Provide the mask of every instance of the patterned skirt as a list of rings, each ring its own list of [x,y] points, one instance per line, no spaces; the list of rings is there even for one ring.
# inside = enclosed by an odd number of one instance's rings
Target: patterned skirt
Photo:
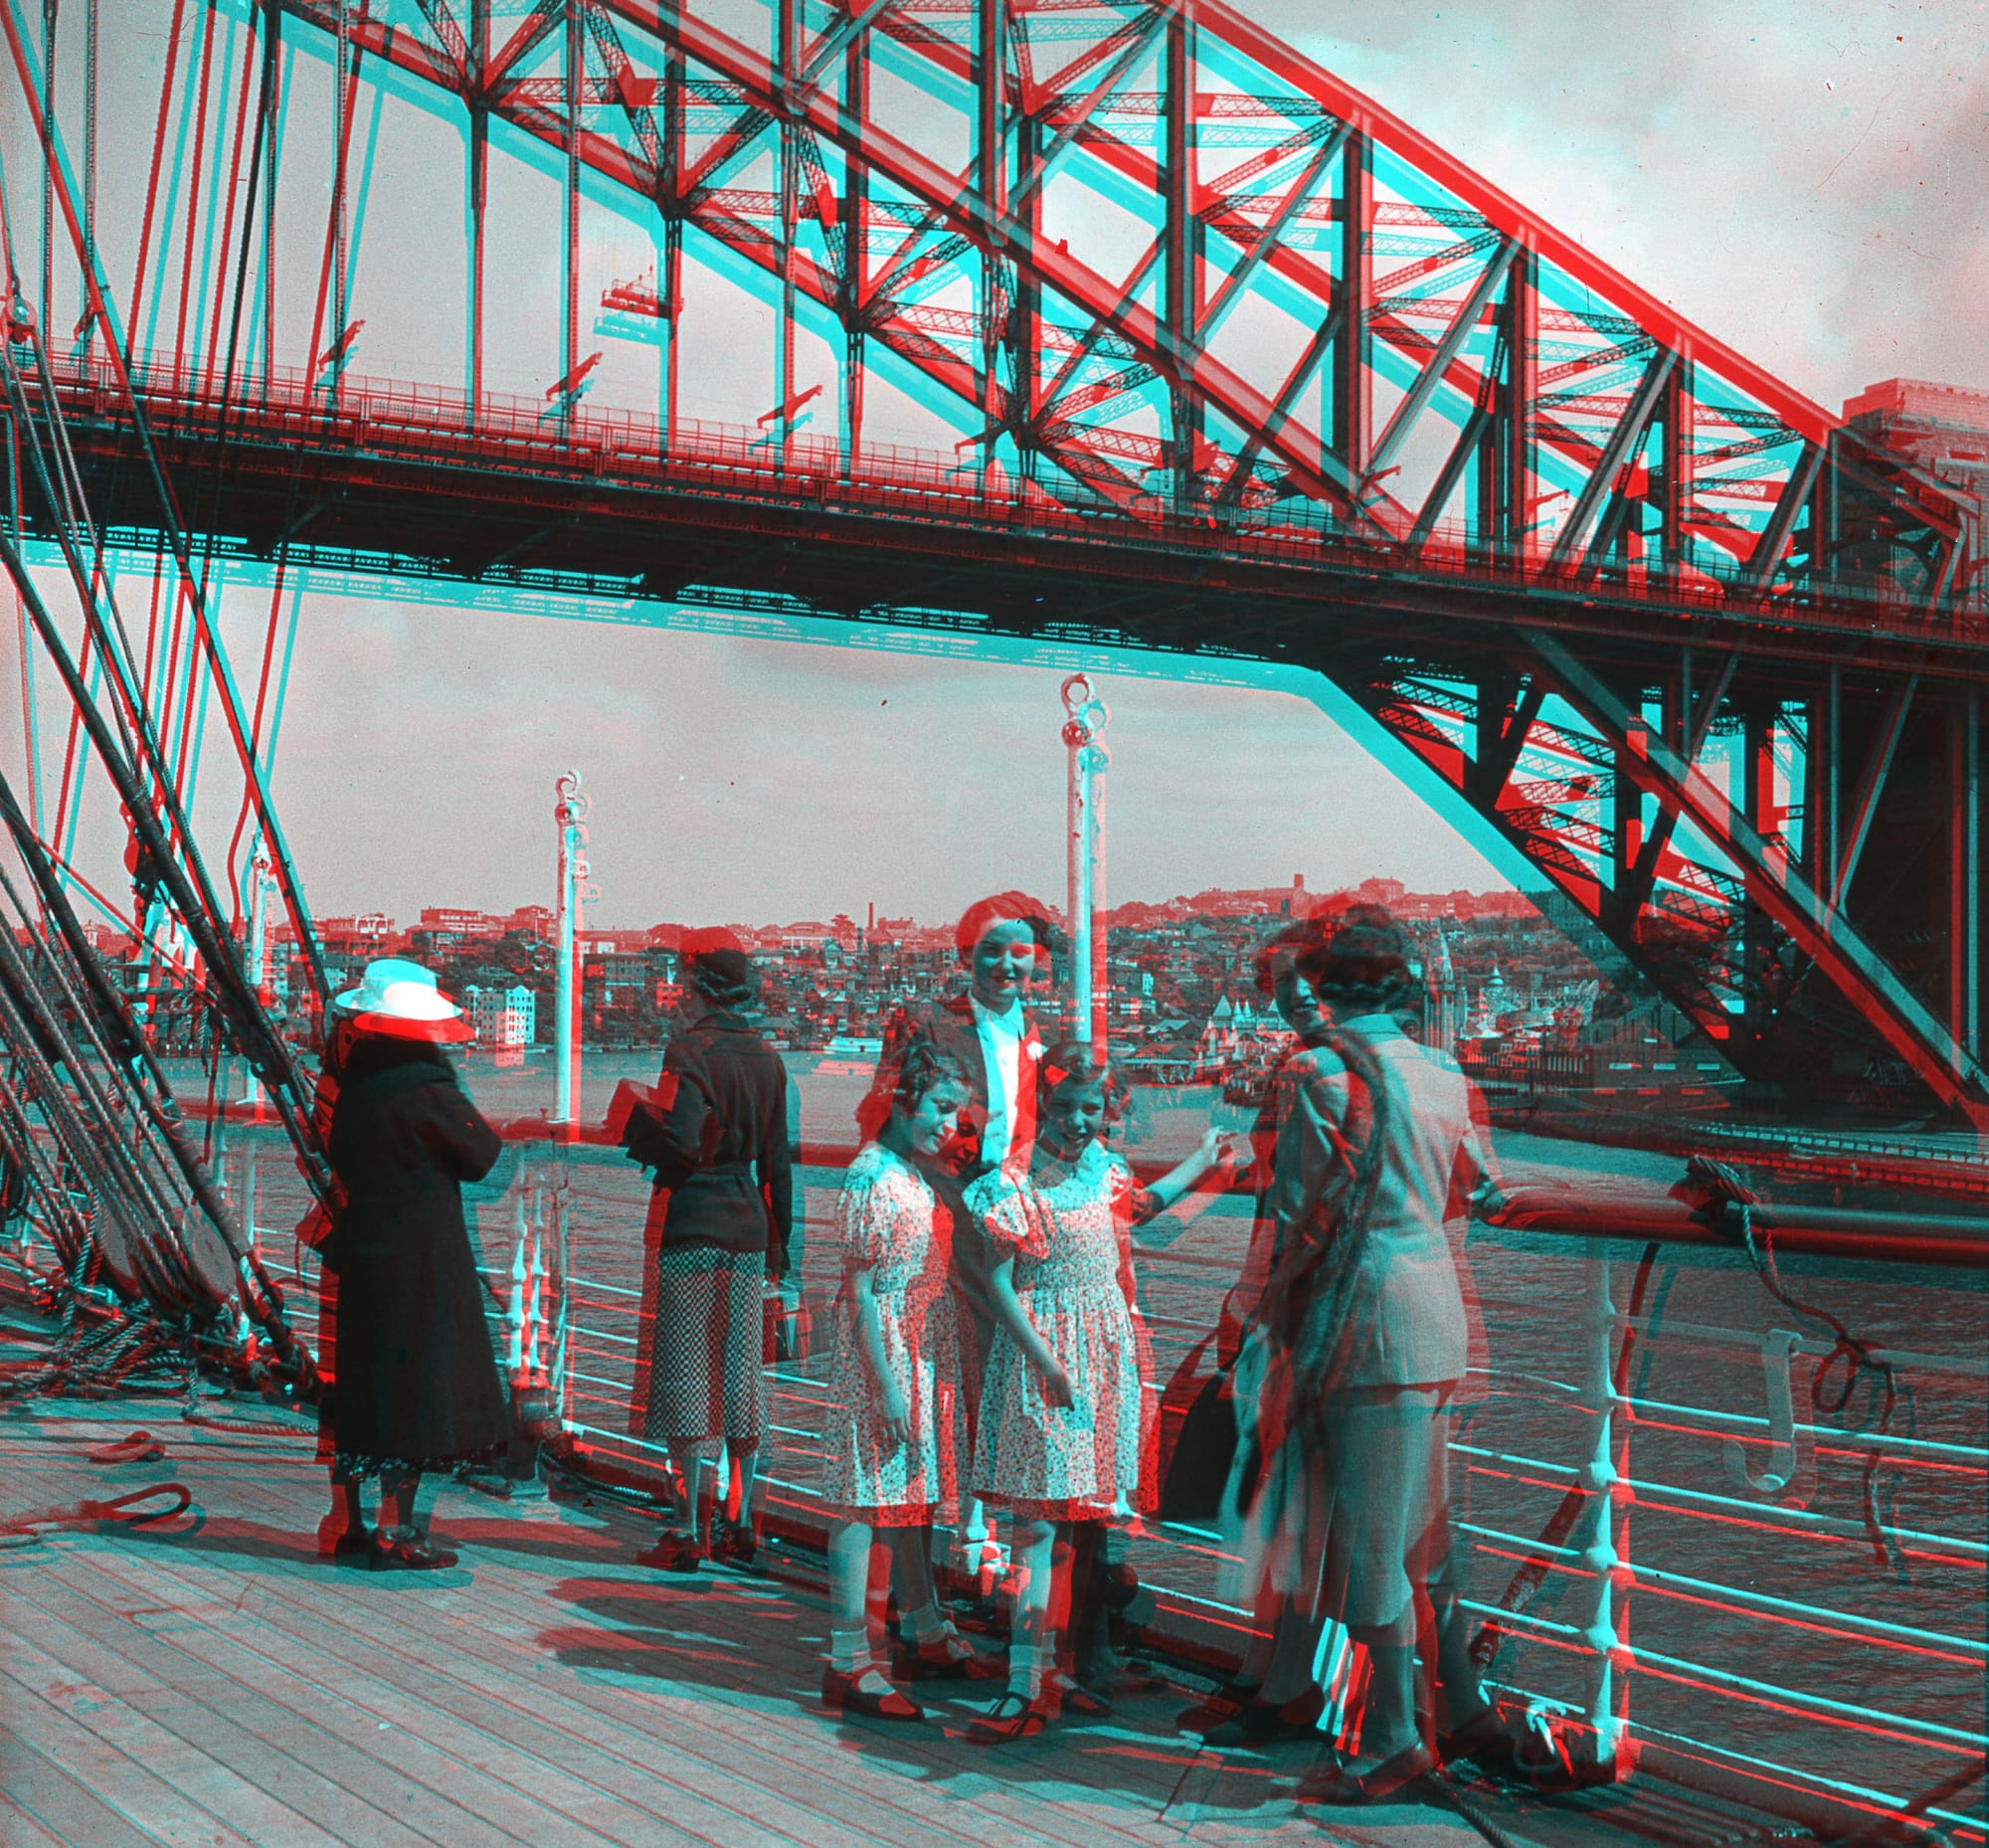
[[[724,1439],[733,1453],[756,1452],[766,1431],[763,1284],[767,1266],[764,1252],[739,1253],[701,1245],[664,1245],[660,1250],[643,1436],[660,1444],[670,1439]]]

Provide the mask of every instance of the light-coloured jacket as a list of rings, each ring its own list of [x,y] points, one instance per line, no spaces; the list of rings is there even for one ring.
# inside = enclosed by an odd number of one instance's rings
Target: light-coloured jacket
[[[1471,1085],[1452,1061],[1409,1040],[1391,1015],[1370,1015],[1342,1022],[1341,1030],[1363,1040],[1376,1057],[1387,1092],[1379,1110],[1382,1145],[1372,1206],[1348,1295],[1348,1346],[1333,1383],[1338,1386],[1436,1385],[1463,1380],[1475,1347],[1448,1222],[1461,1230],[1474,1205],[1487,1203],[1497,1194]],[[1351,1109],[1356,1079],[1331,1047],[1305,1048],[1291,1060],[1289,1104],[1279,1122],[1269,1204],[1275,1223],[1273,1275],[1299,1246],[1331,1240],[1358,1153],[1350,1140],[1350,1115],[1365,1124],[1366,1111]]]

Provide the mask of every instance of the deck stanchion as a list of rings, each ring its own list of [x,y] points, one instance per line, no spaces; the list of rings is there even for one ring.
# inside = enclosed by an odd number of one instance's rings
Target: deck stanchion
[[[1067,897],[1073,991],[1073,1035],[1090,1041],[1102,1056],[1107,1045],[1107,932],[1102,917],[1105,900],[1104,776],[1111,758],[1101,738],[1110,717],[1108,708],[1096,697],[1087,675],[1073,674],[1062,683],[1061,696],[1068,716],[1061,732],[1068,755]]]
[[[577,967],[580,912],[587,871],[584,850],[588,836],[585,824],[592,805],[581,791],[581,773],[571,770],[558,780],[555,818],[559,828],[559,868],[556,913],[556,948],[554,1021],[555,1132],[563,1141],[577,1136],[581,1102],[581,1033],[580,1029],[581,972]]]
[[[1593,1734],[1596,1766],[1617,1781],[1634,1769],[1634,1750],[1629,1738],[1629,1592],[1635,1577],[1629,1555],[1629,1407],[1619,1392],[1614,1367],[1625,1323],[1611,1296],[1611,1266],[1604,1242],[1590,1239],[1584,1265],[1587,1347],[1586,1397],[1593,1420],[1591,1449],[1581,1475],[1590,1497],[1579,1555],[1592,1593],[1589,1620],[1581,1635],[1586,1648],[1586,1721]]]

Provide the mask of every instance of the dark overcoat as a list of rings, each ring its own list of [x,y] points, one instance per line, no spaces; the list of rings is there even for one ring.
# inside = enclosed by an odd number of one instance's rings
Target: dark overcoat
[[[484,1298],[461,1205],[460,1185],[487,1176],[501,1152],[501,1141],[472,1105],[440,1047],[370,1034],[356,1042],[340,1074],[329,1134],[329,1157],[344,1198],[331,1237],[339,1286],[334,1389],[325,1410],[333,1449],[351,1468],[426,1468],[479,1454],[506,1442],[512,1422],[484,1315]]]

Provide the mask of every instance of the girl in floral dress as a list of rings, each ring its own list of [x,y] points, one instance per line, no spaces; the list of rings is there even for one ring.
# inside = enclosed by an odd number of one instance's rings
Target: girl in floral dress
[[[1014,1179],[992,1173],[968,1189],[967,1200],[994,1246],[996,1328],[986,1372],[972,1486],[987,1504],[1010,1511],[1017,1587],[1007,1690],[969,1736],[986,1744],[1037,1733],[1059,1704],[1083,1705],[1082,1691],[1054,1668],[1057,1637],[1068,1604],[1072,1530],[1077,1524],[1121,1521],[1154,1505],[1154,1431],[1151,1353],[1134,1305],[1131,1229],[1174,1203],[1213,1168],[1235,1158],[1228,1138],[1211,1129],[1196,1152],[1150,1189],[1139,1186],[1126,1163],[1106,1150],[1100,1138],[1120,1109],[1114,1078],[1085,1042],[1063,1042],[1045,1051],[1039,1066],[1039,1131],[1028,1174]]]
[[[927,1040],[913,1040],[897,1068],[886,1121],[847,1171],[836,1214],[843,1277],[832,1310],[833,1362],[824,1436],[823,1497],[838,1517],[829,1534],[830,1651],[822,1698],[829,1707],[882,1719],[919,1720],[925,1711],[894,1688],[882,1668],[886,1581],[893,1564],[910,1648],[908,1673],[972,1676],[979,1660],[938,1611],[931,1566],[931,1524],[954,1514],[965,1434],[958,1331],[950,1282],[952,1218],[915,1164],[943,1148],[971,1091],[958,1063]]]

